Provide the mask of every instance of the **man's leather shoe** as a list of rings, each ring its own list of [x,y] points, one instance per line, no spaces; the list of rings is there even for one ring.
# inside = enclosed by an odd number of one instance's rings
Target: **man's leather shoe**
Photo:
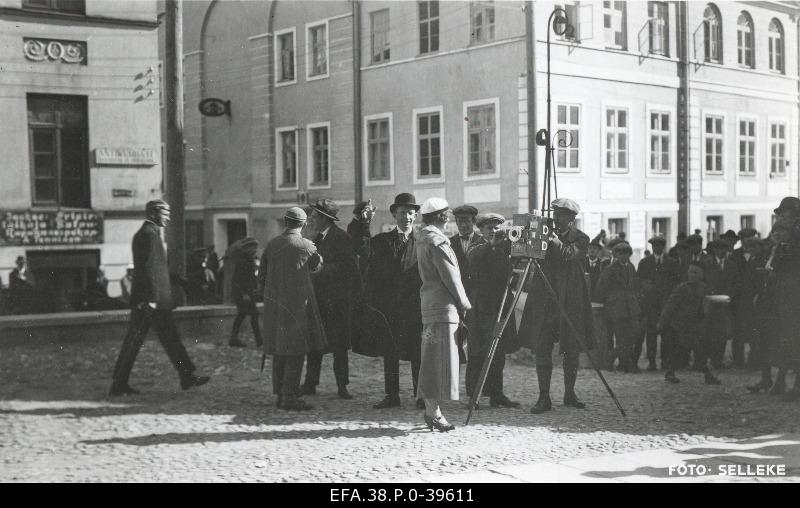
[[[506,395],[502,393],[494,397],[490,397],[490,407],[495,407],[516,408],[520,407],[520,403],[515,401],[510,400]]]
[[[399,396],[389,396],[387,395],[382,401],[372,406],[375,409],[384,409],[401,406],[401,402]]]
[[[305,411],[313,409],[313,405],[308,404],[308,403],[301,399],[297,398],[284,403],[279,407],[284,410]]]
[[[549,396],[540,396],[535,405],[531,409],[531,414],[540,414],[552,410],[552,402]]]
[[[184,390],[188,390],[189,388],[201,386],[205,384],[210,380],[210,376],[195,376],[193,375],[180,381],[181,387]]]
[[[141,393],[141,392],[133,388],[128,385],[124,385],[126,386],[120,387],[112,386],[109,392],[109,396],[133,395],[137,395]]]
[[[416,404],[417,409],[419,409],[424,410],[426,407],[425,403],[423,399],[417,399]]]
[[[565,394],[563,401],[564,402],[564,406],[576,408],[583,409],[587,406],[584,402],[580,401],[574,393],[570,394]]]
[[[316,395],[316,388],[312,386],[307,385],[303,385],[300,390],[300,395]]]
[[[228,344],[229,346],[242,348],[246,347],[246,344],[237,338],[238,339],[231,339]]]
[[[343,387],[338,389],[338,397],[341,399],[345,400],[349,400],[353,399],[353,395],[348,392],[347,388]]]

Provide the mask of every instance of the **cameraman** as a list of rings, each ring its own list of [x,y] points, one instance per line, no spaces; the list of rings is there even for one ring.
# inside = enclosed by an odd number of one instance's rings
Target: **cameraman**
[[[558,305],[554,300],[540,274],[535,272],[530,281],[526,303],[520,328],[520,336],[524,345],[536,353],[537,374],[540,394],[537,402],[531,410],[531,414],[539,414],[551,410],[550,385],[552,374],[552,354],[554,343],[559,342],[563,361],[565,386],[564,406],[584,408],[585,404],[577,398],[574,390],[577,374],[580,348],[578,340],[561,314]],[[545,259],[540,265],[577,332],[581,334],[584,345],[588,348],[592,346],[593,328],[591,304],[584,274],[584,262],[589,242],[588,236],[573,226],[575,219],[580,210],[579,205],[571,199],[559,198],[552,202],[555,235],[549,241]]]

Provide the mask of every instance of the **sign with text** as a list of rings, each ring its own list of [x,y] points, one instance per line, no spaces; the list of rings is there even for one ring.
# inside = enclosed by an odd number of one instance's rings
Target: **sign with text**
[[[0,245],[59,245],[82,244],[95,244],[103,242],[103,219],[101,215],[91,211],[12,211],[0,212]]]
[[[95,163],[99,165],[132,166],[152,166],[157,164],[156,154],[155,150],[145,148],[141,149],[129,148],[98,148],[94,149]]]

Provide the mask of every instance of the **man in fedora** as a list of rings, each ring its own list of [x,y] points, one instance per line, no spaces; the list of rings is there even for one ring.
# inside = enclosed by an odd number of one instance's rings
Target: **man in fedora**
[[[326,335],[329,349],[333,354],[333,367],[338,389],[338,396],[343,399],[353,399],[347,388],[349,381],[348,352],[351,345],[351,338],[354,330],[352,319],[354,297],[359,288],[359,277],[355,254],[350,236],[336,225],[339,207],[332,199],[319,199],[314,205],[311,218],[314,228],[318,233],[314,239],[314,243],[323,261],[322,269],[312,275],[313,286]],[[302,391],[303,395],[314,395],[319,382],[323,352],[319,351],[310,351],[307,356],[306,375]]]
[[[395,219],[396,227],[390,231],[378,234],[370,240],[370,255],[368,265],[365,298],[366,303],[373,306],[385,316],[390,336],[381,338],[381,346],[384,362],[385,398],[373,406],[376,410],[400,406],[399,361],[411,361],[412,380],[415,398],[419,373],[422,324],[420,294],[422,283],[419,273],[416,254],[416,242],[413,225],[420,207],[411,193],[402,193],[397,195],[389,210]],[[416,406],[424,409],[424,402],[419,398]]]

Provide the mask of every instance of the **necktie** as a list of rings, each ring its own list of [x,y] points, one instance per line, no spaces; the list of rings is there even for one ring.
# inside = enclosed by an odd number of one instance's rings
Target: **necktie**
[[[316,238],[315,237],[314,243],[318,245],[319,244],[324,240],[324,235],[321,233],[319,233]]]

